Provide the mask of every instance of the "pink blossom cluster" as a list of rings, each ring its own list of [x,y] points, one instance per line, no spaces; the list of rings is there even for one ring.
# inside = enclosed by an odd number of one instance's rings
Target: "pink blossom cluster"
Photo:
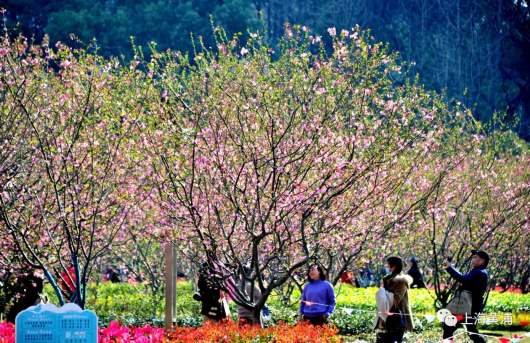
[[[100,330],[99,343],[112,343],[116,342],[125,343],[152,343],[163,342],[164,338],[164,329],[160,328],[154,328],[147,324],[142,327],[130,327],[123,326],[118,322],[110,322],[108,328]]]
[[[1,322],[3,323],[0,323],[0,343],[14,343],[15,341],[15,330],[13,324],[5,322]]]

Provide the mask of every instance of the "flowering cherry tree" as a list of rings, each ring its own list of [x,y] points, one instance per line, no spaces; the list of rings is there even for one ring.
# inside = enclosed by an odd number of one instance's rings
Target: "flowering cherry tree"
[[[134,126],[129,115],[137,112],[145,96],[138,90],[145,85],[136,81],[136,73],[120,68],[117,60],[104,60],[83,50],[73,50],[59,43],[54,51],[45,41],[44,46],[31,46],[22,38],[14,40],[4,37],[0,45],[0,87],[3,98],[2,112],[3,124],[15,123],[17,127],[9,132],[2,146],[2,166],[0,202],[1,235],[6,239],[2,244],[9,246],[6,251],[21,255],[24,262],[33,268],[42,270],[54,288],[62,305],[64,295],[84,308],[86,284],[95,260],[107,252],[108,247],[124,226],[133,223],[139,210],[135,207],[134,190],[137,186],[129,182],[127,170],[129,155],[122,153],[133,142],[129,138]],[[67,283],[75,285],[73,294],[59,285]],[[74,276],[67,272],[70,265],[74,267]]]
[[[464,272],[468,269],[472,250],[484,249],[493,257],[488,267],[490,274],[490,290],[498,283],[503,274],[513,275],[513,270],[521,270],[521,277],[524,277],[527,246],[522,243],[527,241],[526,233],[530,224],[529,219],[530,174],[528,168],[528,152],[517,156],[500,153],[494,144],[502,136],[497,133],[486,135],[481,129],[474,135],[463,134],[461,139],[468,142],[459,144],[460,152],[436,161],[430,169],[443,168],[445,164],[459,156],[463,159],[441,182],[436,183],[436,191],[421,207],[416,210],[412,219],[402,231],[402,239],[393,245],[394,249],[417,257],[424,263],[427,280],[434,288],[436,297],[434,300],[437,307],[445,306],[452,292],[458,286],[444,270],[446,258],[451,257],[455,266]],[[425,180],[423,187],[431,183],[430,176],[426,169],[419,172]]]
[[[164,300],[164,279],[165,258],[163,245],[157,238],[130,227],[126,227],[120,236],[115,239],[110,247],[108,256],[123,265],[129,274],[129,279],[121,281],[144,285],[146,290],[152,294],[152,299],[154,299],[153,310],[156,316],[157,304]]]
[[[151,167],[141,179],[153,186],[148,193],[159,205],[165,217],[166,235],[186,254],[195,255],[200,247],[202,259],[210,264],[211,278],[237,303],[254,311],[256,322],[263,305],[273,290],[287,282],[293,273],[333,251],[349,250],[354,257],[367,244],[377,242],[392,226],[405,218],[431,191],[427,190],[411,201],[402,197],[412,171],[432,159],[432,152],[439,148],[447,118],[451,116],[440,97],[427,93],[415,83],[395,88],[392,75],[403,72],[396,62],[396,54],[391,54],[380,44],[370,45],[367,34],[354,30],[334,37],[334,54],[326,56],[321,40],[298,27],[287,28],[287,36],[276,51],[265,44],[257,32],[244,48],[237,46],[237,36],[231,41],[217,28],[217,51],[204,49],[190,62],[187,56],[171,52],[155,53],[146,68],[162,89],[160,101],[153,103],[144,120],[148,125],[142,134],[146,158]],[[242,279],[261,289],[262,297],[255,305],[242,286]],[[252,271],[248,276],[240,272],[246,264]],[[378,216],[383,219],[367,220],[367,216]],[[314,48],[321,53],[310,54]]]

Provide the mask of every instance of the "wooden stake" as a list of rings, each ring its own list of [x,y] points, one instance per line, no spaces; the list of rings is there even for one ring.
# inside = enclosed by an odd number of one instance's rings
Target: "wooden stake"
[[[166,261],[165,270],[165,283],[166,287],[165,300],[165,328],[170,329],[176,322],[177,306],[177,274],[176,251],[172,244],[167,244],[165,248]]]

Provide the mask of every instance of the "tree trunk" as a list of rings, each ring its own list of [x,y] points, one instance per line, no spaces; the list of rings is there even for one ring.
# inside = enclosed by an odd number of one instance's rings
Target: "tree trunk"
[[[257,303],[256,305],[253,312],[253,323],[254,325],[258,325],[261,327],[263,327],[263,323],[261,323],[261,312],[262,306],[259,306]]]

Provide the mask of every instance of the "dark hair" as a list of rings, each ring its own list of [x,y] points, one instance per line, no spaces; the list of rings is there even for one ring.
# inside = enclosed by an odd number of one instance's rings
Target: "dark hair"
[[[316,264],[312,264],[309,268],[307,273],[307,277],[309,282],[313,282],[315,280],[311,279],[310,275],[309,275],[312,268],[312,267],[316,266],[320,274],[320,280],[324,280],[323,281],[327,280],[327,276],[324,270],[320,265]]]
[[[411,257],[408,261],[412,263],[412,267],[410,268],[419,268],[417,259],[415,257]]]
[[[403,268],[403,260],[398,256],[391,256],[386,259],[387,263],[388,261],[389,267],[395,267],[394,272],[393,270],[392,274],[398,274],[402,272]]]

